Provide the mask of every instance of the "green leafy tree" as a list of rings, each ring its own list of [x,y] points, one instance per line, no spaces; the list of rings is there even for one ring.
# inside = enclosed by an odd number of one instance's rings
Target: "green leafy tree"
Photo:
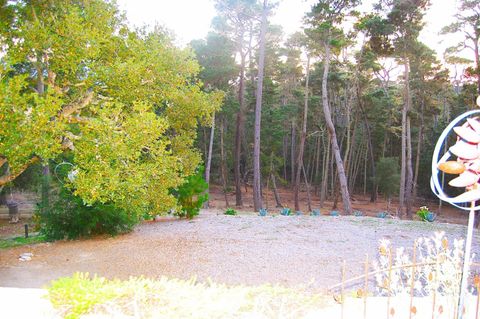
[[[331,113],[328,96],[328,81],[330,62],[332,53],[338,52],[346,43],[346,38],[340,25],[345,16],[349,14],[353,7],[357,5],[359,1],[353,0],[320,0],[306,16],[306,22],[308,27],[305,32],[310,41],[319,44],[318,50],[324,59],[324,67],[322,81],[322,99],[323,111],[335,159],[342,197],[344,213],[348,214],[352,213],[349,190],[343,161],[338,143],[337,135]]]
[[[449,58],[450,62],[458,62],[462,63],[469,62],[464,59],[455,56],[455,54],[466,49],[473,51],[474,59],[475,62],[474,67],[469,69],[468,71],[472,76],[476,78],[477,84],[477,92],[480,96],[480,2],[476,0],[461,0],[459,3],[458,11],[455,15],[456,21],[442,29],[442,33],[446,34],[450,33],[455,34],[463,34],[463,39],[459,42],[447,50],[447,58]]]
[[[193,174],[201,159],[200,154],[193,146],[198,123],[210,124],[212,114],[221,105],[222,93],[204,93],[197,78],[200,69],[191,51],[176,48],[167,34],[157,27],[151,32],[129,30],[124,19],[114,4],[98,0],[88,1],[11,1],[4,5],[13,17],[8,28],[2,28],[0,36],[3,52],[0,59],[0,164],[9,166],[0,180],[0,186],[13,180],[34,162],[52,159],[65,152],[73,153],[73,167],[66,184],[86,203],[110,203],[128,211],[161,213],[176,207],[177,201],[169,190],[182,184],[185,177]]]
[[[399,204],[399,215],[405,214],[407,218],[411,218],[412,194],[413,190],[412,186],[413,182],[412,152],[411,129],[412,95],[410,84],[410,62],[418,43],[418,36],[424,25],[422,20],[426,10],[429,5],[429,0],[414,0],[410,1],[396,0],[380,0],[375,6],[375,13],[367,16],[360,25],[367,30],[370,38],[370,48],[381,56],[396,57],[398,64],[403,64],[404,70],[403,76],[404,84],[404,90],[401,127],[401,164]]]

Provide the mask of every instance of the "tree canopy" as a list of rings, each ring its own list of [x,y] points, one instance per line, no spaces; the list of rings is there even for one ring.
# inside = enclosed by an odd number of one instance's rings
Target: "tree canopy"
[[[10,1],[3,3],[1,15],[9,18],[2,21],[0,37],[2,50],[0,68],[0,159],[8,167],[1,179],[2,185],[12,180],[34,161],[45,163],[62,155],[70,156],[73,166],[66,184],[87,203],[108,202],[133,211],[161,213],[176,208],[176,201],[170,191],[182,183],[184,178],[194,173],[201,160],[200,152],[193,147],[198,125],[210,123],[212,114],[220,107],[223,95],[218,91],[205,93],[198,78],[200,68],[191,50],[175,48],[169,35],[158,26],[151,31],[129,29],[123,16],[113,3],[98,0],[82,1]]]

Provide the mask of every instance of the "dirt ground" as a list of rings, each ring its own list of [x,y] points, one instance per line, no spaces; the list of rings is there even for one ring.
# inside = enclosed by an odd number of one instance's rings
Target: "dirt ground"
[[[16,224],[10,224],[8,221],[8,211],[6,207],[0,206],[0,239],[23,235],[25,223],[29,225],[29,231],[35,231],[35,226],[29,217],[33,212],[35,201],[39,199],[33,194],[25,193],[14,193],[15,198],[20,204],[20,209],[22,217],[20,222]],[[419,198],[412,209],[415,211],[422,206],[428,206],[430,210],[436,213],[438,222],[466,225],[468,220],[468,213],[452,207],[445,203],[440,209],[438,203],[433,201]],[[386,201],[380,196],[376,203],[371,203],[368,195],[357,194],[352,196],[352,205],[354,210],[360,211],[367,216],[375,217],[378,212],[386,211],[387,207]],[[214,184],[210,190],[210,208],[215,209],[222,210],[226,208],[225,197],[220,187]],[[275,207],[275,203],[272,190],[268,188],[264,188],[264,204],[270,213],[278,213],[279,208]],[[279,193],[282,205],[285,207],[289,207],[293,210],[294,205],[292,189],[280,188]],[[253,194],[251,188],[247,188],[247,191],[243,193],[244,207],[235,209],[241,212],[251,213],[253,210]],[[307,200],[307,193],[304,191],[299,195],[302,212],[308,213]],[[326,201],[323,208],[320,209],[322,214],[328,215],[333,208],[333,201]],[[318,196],[312,195],[312,209],[319,209],[320,204]],[[234,207],[235,201],[235,194],[231,192],[227,194],[230,207]],[[398,202],[393,199],[390,211],[394,216]],[[343,206],[340,197],[337,210]],[[417,220],[416,216],[412,217]]]
[[[437,221],[444,223],[452,223],[466,225],[468,221],[468,212],[460,210],[445,203],[439,208],[439,202],[418,197],[412,208],[414,214],[422,206],[427,206],[429,209],[437,214]],[[387,201],[380,195],[375,203],[370,202],[369,194],[352,194],[351,200],[353,209],[360,211],[365,215],[375,217],[379,212],[387,211]],[[219,186],[212,186],[210,190],[210,208],[226,209],[225,196]],[[293,210],[294,204],[293,193],[291,189],[287,188],[279,188],[279,195],[282,205]],[[311,203],[312,209],[319,209],[322,214],[328,215],[333,209],[333,200],[328,200],[324,203],[324,207],[320,209],[320,201],[318,196],[312,194],[312,201]],[[269,188],[263,188],[264,204],[269,211],[274,212],[278,212],[274,198],[273,191]],[[249,212],[253,210],[253,194],[252,190],[249,186],[246,192],[244,188],[243,196],[244,206],[241,210]],[[307,205],[307,194],[305,190],[299,193],[300,209],[304,212],[309,212]],[[227,193],[230,207],[234,207],[235,203],[235,195],[234,191]],[[396,209],[398,205],[398,200],[394,199],[391,203],[389,212],[394,215],[396,214]],[[342,206],[341,198],[339,196],[336,210],[340,210]],[[417,220],[416,216],[412,216],[414,220]]]
[[[113,278],[126,279],[131,276],[143,276],[155,279],[162,276],[185,279],[194,277],[202,281],[212,280],[219,283],[253,285],[268,283],[294,287],[302,284],[320,291],[340,281],[342,260],[347,261],[347,279],[362,272],[366,254],[377,257],[377,246],[380,239],[389,238],[395,246],[411,247],[415,239],[421,236],[430,236],[435,231],[444,230],[450,239],[464,237],[466,226],[451,224],[431,223],[367,217],[293,216],[274,216],[262,217],[252,214],[236,216],[226,216],[219,210],[211,209],[202,212],[200,216],[192,221],[166,218],[156,222],[146,222],[138,226],[132,233],[112,238],[98,238],[74,241],[64,241],[0,250],[0,287],[36,288],[45,286],[52,280],[62,276],[69,276],[78,271]],[[480,253],[480,233],[475,231],[474,252]],[[26,252],[34,253],[31,261],[18,261],[19,255]]]
[[[114,278],[126,279],[130,276],[144,276],[154,278],[164,276],[187,279],[193,276],[203,281],[209,278],[220,283],[255,285],[266,283],[279,284],[288,286],[305,285],[321,290],[339,282],[342,261],[347,260],[347,278],[363,272],[363,263],[367,254],[372,258],[376,258],[378,242],[383,238],[390,239],[395,247],[411,247],[415,239],[422,236],[431,236],[434,231],[444,230],[449,238],[465,237],[466,227],[458,224],[466,224],[467,213],[444,206],[435,223],[369,217],[385,210],[387,204],[380,199],[376,204],[370,203],[367,197],[357,196],[352,200],[354,209],[362,212],[368,217],[293,216],[258,217],[247,204],[238,216],[224,216],[224,197],[217,187],[211,190],[210,210],[202,210],[200,216],[191,221],[164,217],[158,222],[146,222],[136,227],[134,232],[113,238],[105,237],[74,241],[61,241],[0,250],[0,287],[19,287],[38,288],[61,276],[68,276],[78,271]],[[4,220],[0,222],[0,238],[23,234],[25,223],[31,223],[28,219],[13,225]],[[285,206],[293,207],[292,194],[287,190],[282,190],[280,195]],[[278,208],[273,207],[273,195],[266,191],[268,195],[265,202],[271,213],[278,212]],[[475,230],[474,252],[480,253],[480,232]],[[27,252],[33,253],[33,260],[24,262],[18,260],[19,255]],[[321,214],[328,215],[333,203],[327,202]],[[439,211],[435,203],[416,203],[420,206],[427,205],[434,211]],[[307,211],[305,194],[301,194],[302,210]],[[245,203],[251,203],[251,189],[244,195]],[[318,208],[319,203],[315,197],[312,208]],[[229,194],[230,203],[234,204],[234,195]]]

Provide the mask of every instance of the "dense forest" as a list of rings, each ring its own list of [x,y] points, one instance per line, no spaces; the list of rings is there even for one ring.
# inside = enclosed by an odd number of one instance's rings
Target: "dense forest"
[[[162,27],[133,29],[114,2],[98,0],[82,1],[14,1],[0,0],[0,203],[8,205],[13,190],[27,189],[39,193],[38,217],[49,224],[52,218],[63,226],[65,214],[70,214],[72,225],[88,220],[92,229],[103,223],[96,218],[126,218],[109,224],[128,224],[160,214],[173,213],[179,216],[193,217],[204,203],[207,185],[213,184],[223,192],[227,208],[247,206],[245,191],[252,191],[255,212],[265,207],[265,189],[273,190],[277,206],[284,206],[279,189],[293,193],[295,210],[300,210],[300,194],[306,194],[307,210],[313,210],[313,198],[323,206],[327,200],[346,214],[352,214],[351,196],[365,195],[374,203],[380,195],[389,203],[398,197],[398,206],[388,208],[401,217],[410,218],[417,198],[433,197],[429,188],[431,155],[438,136],[455,116],[475,106],[475,99],[480,93],[480,4],[474,0],[460,0],[454,23],[443,27],[443,34],[454,34],[457,40],[441,56],[418,39],[430,4],[428,0],[378,0],[369,12],[360,12],[358,0],[323,0],[316,2],[304,16],[303,28],[286,38],[280,26],[269,23],[279,2],[272,0],[215,0],[216,15],[205,39],[193,40],[185,49],[176,46],[170,32]],[[226,195],[235,194],[234,201]]]
[[[255,211],[262,207],[262,190],[267,185],[273,189],[278,206],[282,205],[276,189],[286,187],[294,193],[295,209],[299,210],[299,191],[308,192],[308,198],[318,197],[322,208],[325,201],[341,202],[344,214],[351,214],[351,194],[368,194],[372,202],[382,195],[389,201],[398,196],[398,215],[409,218],[412,214],[412,206],[418,198],[433,197],[429,186],[432,152],[440,133],[455,116],[476,106],[475,101],[480,92],[479,42],[480,38],[480,2],[471,0],[460,0],[454,23],[444,26],[442,34],[455,34],[459,43],[452,43],[441,57],[418,39],[430,4],[428,0],[379,0],[368,13],[358,12],[359,0],[320,0],[305,14],[303,29],[285,39],[280,26],[269,24],[269,18],[275,11],[276,1],[234,0],[216,0],[217,16],[213,19],[211,31],[205,39],[192,41],[191,45],[202,68],[200,76],[207,90],[223,90],[226,94],[222,110],[216,113],[211,129],[201,127],[198,133],[198,147],[203,151],[207,180],[221,186],[224,193],[235,192],[235,202],[230,202],[225,195],[226,205],[244,206],[243,192],[250,185],[253,189]]]

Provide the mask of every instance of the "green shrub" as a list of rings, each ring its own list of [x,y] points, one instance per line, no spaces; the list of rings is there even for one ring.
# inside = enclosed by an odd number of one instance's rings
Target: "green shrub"
[[[236,210],[232,208],[228,208],[224,213],[224,215],[229,215],[234,216],[238,214]]]
[[[176,189],[170,192],[178,199],[178,203],[181,207],[180,211],[175,213],[178,217],[185,217],[190,219],[198,215],[199,211],[202,206],[208,199],[208,194],[202,194],[208,189],[208,185],[203,178],[203,174],[204,170],[203,167],[199,167],[194,175],[188,176],[183,184]]]
[[[61,188],[60,193],[45,210],[40,204],[35,213],[35,218],[39,225],[41,234],[45,235],[46,239],[50,240],[65,239],[73,239],[81,237],[86,237],[97,234],[107,234],[114,235],[132,230],[139,220],[137,216],[110,204],[97,203],[92,206],[88,206],[83,203],[82,199],[74,195],[67,189]]]
[[[428,207],[424,206],[422,206],[416,213],[419,218],[423,221],[433,222],[435,220],[436,216],[437,215],[430,211],[429,211]]]

